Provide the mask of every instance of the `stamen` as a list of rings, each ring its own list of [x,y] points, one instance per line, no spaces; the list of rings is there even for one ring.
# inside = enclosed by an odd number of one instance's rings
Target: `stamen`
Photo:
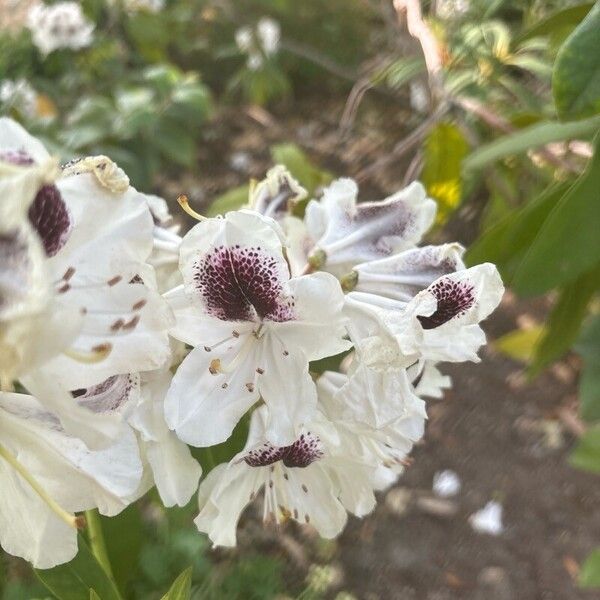
[[[100,362],[108,357],[112,350],[112,345],[107,343],[98,345],[92,348],[91,351],[80,350],[72,348],[63,351],[63,354],[76,361],[85,364],[94,364]]]
[[[201,215],[190,207],[188,198],[184,195],[180,195],[177,200],[182,209],[189,215],[196,220],[201,221],[207,220],[207,218]]]
[[[75,529],[82,529],[85,525],[85,518],[82,516],[77,516],[66,511],[52,498],[44,490],[29,471],[4,447],[0,444],[0,454],[23,478],[56,515],[69,526]]]

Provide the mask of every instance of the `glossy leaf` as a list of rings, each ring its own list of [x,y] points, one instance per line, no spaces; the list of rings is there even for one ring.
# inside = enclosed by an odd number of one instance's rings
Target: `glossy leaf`
[[[560,118],[564,120],[578,119],[591,116],[600,113],[600,4],[596,3],[585,18],[567,39],[561,47],[556,59],[553,75],[553,91],[556,107]]]
[[[512,212],[492,227],[485,231],[475,243],[467,250],[466,259],[467,264],[473,265],[491,261],[497,265],[505,282],[510,284],[518,267],[551,211],[569,187],[569,183],[561,183],[552,185],[534,199],[528,202],[521,208]]]
[[[468,151],[468,145],[461,131],[456,125],[447,122],[438,124],[430,131],[425,142],[424,165],[421,178],[430,196],[438,202],[438,210],[437,219],[438,223],[443,223],[451,212],[457,208],[460,203],[462,194],[461,175],[461,163]]]
[[[92,589],[103,600],[120,600],[120,595],[115,585],[107,575],[92,553],[89,547],[81,535],[78,539],[79,551],[76,557],[68,563],[46,570],[35,570],[36,574],[40,580],[53,595],[59,600],[81,600],[89,598]]]
[[[190,600],[191,596],[192,567],[190,567],[180,574],[173,584],[168,592],[162,598],[162,600]]]
[[[463,160],[463,168],[467,171],[481,169],[494,162],[509,156],[523,153],[530,149],[537,148],[552,142],[574,139],[591,135],[598,131],[600,127],[600,117],[597,116],[586,120],[562,123],[554,121],[545,121],[504,136],[488,144],[481,146]]]
[[[600,269],[597,268],[590,272],[586,273],[563,288],[557,301],[549,317],[544,335],[540,340],[536,348],[533,364],[529,370],[530,375],[535,375],[552,362],[559,358],[571,348],[577,339],[583,321],[587,313],[587,307],[594,294],[599,288]]]
[[[583,273],[592,269],[600,262],[600,166],[599,137],[595,145],[594,156],[585,172],[561,199],[556,205],[546,220],[514,276],[513,286],[520,295],[534,295],[543,293],[554,287],[563,285],[577,278]]]

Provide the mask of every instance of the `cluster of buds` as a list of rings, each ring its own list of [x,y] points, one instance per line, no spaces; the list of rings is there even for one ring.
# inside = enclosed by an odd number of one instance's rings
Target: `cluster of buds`
[[[391,486],[401,474],[412,446],[423,434],[426,415],[424,396],[439,397],[450,382],[438,369],[438,362],[474,360],[486,337],[478,324],[499,304],[504,288],[493,264],[465,268],[460,245],[416,246],[435,218],[435,205],[418,182],[382,201],[357,203],[357,184],[346,178],[334,182],[297,217],[308,194],[281,165],[272,169],[263,181],[252,185],[248,205],[212,219],[199,216],[182,197],[181,206],[199,222],[181,238],[162,199],[136,192],[121,169],[106,157],[90,157],[59,168],[42,145],[13,121],[0,119],[0,303],[0,487],[12,491],[2,496],[1,546],[43,568],[71,559],[76,551],[77,512],[97,506],[102,514],[113,515],[156,485],[165,506],[185,505],[198,490],[199,513],[194,523],[217,545],[235,546],[238,520],[247,504],[261,500],[264,520],[277,523],[294,520],[329,538],[340,534],[349,513],[363,517],[375,507],[375,492]],[[228,441],[235,428],[248,426],[247,444],[228,462],[212,468],[197,488],[202,473],[188,446],[205,448]],[[328,359],[346,368],[323,372],[318,361]]]

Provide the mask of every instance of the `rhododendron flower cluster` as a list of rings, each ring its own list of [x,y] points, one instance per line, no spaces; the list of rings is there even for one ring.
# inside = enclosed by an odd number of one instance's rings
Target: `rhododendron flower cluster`
[[[357,203],[357,186],[350,178],[335,181],[297,217],[306,192],[281,165],[272,169],[263,181],[253,184],[247,206],[211,219],[196,214],[182,197],[181,205],[199,221],[182,238],[162,199],[135,191],[124,172],[106,156],[88,157],[59,166],[40,143],[10,119],[0,121],[0,452],[0,542],[6,550],[45,568],[70,560],[76,552],[76,528],[84,523],[78,512],[97,507],[102,514],[114,515],[155,485],[165,506],[185,505],[198,490],[199,510],[195,525],[217,545],[235,546],[238,520],[246,505],[261,501],[263,520],[281,524],[292,519],[330,538],[340,534],[349,513],[363,517],[375,507],[375,493],[395,483],[414,444],[422,437],[427,412],[423,397],[440,397],[451,381],[438,369],[440,362],[474,361],[486,338],[479,325],[498,305],[504,288],[493,264],[465,268],[460,245],[417,246],[434,220],[436,205],[417,182],[381,201]],[[212,468],[198,485],[202,471],[188,446],[203,448],[228,442],[234,429],[249,429],[246,446],[231,451],[231,461]],[[344,368],[323,371],[321,359]]]

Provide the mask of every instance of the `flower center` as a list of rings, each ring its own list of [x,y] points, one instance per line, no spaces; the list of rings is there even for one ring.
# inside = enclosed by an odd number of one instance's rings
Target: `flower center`
[[[283,447],[276,447],[267,442],[260,447],[251,451],[244,457],[244,461],[251,467],[259,467],[268,466],[281,460],[286,467],[304,468],[323,456],[322,446],[319,437],[309,432],[300,436],[293,444]]]
[[[40,237],[46,253],[49,257],[54,256],[67,242],[71,229],[71,221],[68,209],[56,185],[46,185],[39,190],[29,210],[28,215],[30,221]]]
[[[430,290],[437,300],[437,306],[436,310],[432,315],[426,316],[418,315],[417,317],[424,329],[432,329],[440,326],[446,323],[455,317],[463,314],[474,304],[475,300],[473,287],[465,283],[460,282],[456,282],[450,279],[443,279],[434,284]]]
[[[100,413],[115,412],[128,401],[135,383],[131,376],[127,375],[116,375],[108,378],[100,383],[85,389],[72,390],[71,395],[77,400],[80,405],[96,413]]]
[[[196,266],[194,279],[205,302],[209,314],[222,320],[254,321],[258,318],[276,321],[286,321],[294,318],[293,301],[283,294],[277,259],[262,251],[260,247],[241,247],[237,245],[232,247],[221,246],[208,253]]]
[[[52,257],[65,245],[71,230],[71,221],[68,209],[56,185],[45,185],[38,192],[28,211],[29,220],[41,239],[46,255]],[[7,150],[0,153],[0,161],[19,166],[29,166],[35,163],[32,157],[22,150]]]

